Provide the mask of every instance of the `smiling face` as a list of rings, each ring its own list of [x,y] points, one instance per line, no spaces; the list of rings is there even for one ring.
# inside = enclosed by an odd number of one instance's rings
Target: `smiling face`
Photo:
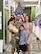
[[[21,31],[24,30],[24,26],[20,26],[20,28],[19,28]]]
[[[16,20],[20,20],[20,15],[17,15],[17,16]]]
[[[26,23],[28,21],[29,23],[29,17],[27,15],[25,18]]]

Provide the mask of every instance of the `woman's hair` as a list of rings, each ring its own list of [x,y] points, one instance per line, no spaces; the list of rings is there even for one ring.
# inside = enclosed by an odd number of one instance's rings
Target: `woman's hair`
[[[15,19],[11,17],[8,22],[8,26],[10,22],[14,20]]]
[[[25,16],[28,16],[29,20],[28,22],[31,22],[30,16],[27,15]],[[26,21],[25,20],[25,22],[26,22]]]
[[[29,18],[29,22],[31,22],[30,16],[28,16]]]

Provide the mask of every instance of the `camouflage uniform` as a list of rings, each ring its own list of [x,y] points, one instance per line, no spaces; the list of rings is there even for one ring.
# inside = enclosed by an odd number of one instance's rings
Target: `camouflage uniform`
[[[17,39],[15,38],[15,34],[13,33],[11,33],[11,38],[12,50],[12,54],[13,54],[15,48],[17,48],[18,51],[19,48],[19,39]],[[19,27],[22,23],[23,22],[17,21],[16,22],[16,26],[19,30]]]
[[[16,47],[19,53],[19,39],[16,39]],[[17,21],[17,27],[19,30],[19,27],[22,23],[23,22]]]

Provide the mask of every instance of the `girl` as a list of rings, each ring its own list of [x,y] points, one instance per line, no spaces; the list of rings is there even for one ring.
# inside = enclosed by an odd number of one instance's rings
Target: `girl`
[[[8,27],[10,32],[18,33],[18,29],[16,27],[16,22],[15,18],[11,17],[9,21],[8,22],[9,27],[8,25]]]
[[[30,54],[30,46],[32,38],[31,39],[32,28],[32,24],[29,17],[27,15],[25,18],[25,22],[23,24],[25,28],[26,32],[27,30],[28,36],[27,34],[28,37],[26,39],[26,43],[28,48],[27,52],[28,50],[28,54]]]

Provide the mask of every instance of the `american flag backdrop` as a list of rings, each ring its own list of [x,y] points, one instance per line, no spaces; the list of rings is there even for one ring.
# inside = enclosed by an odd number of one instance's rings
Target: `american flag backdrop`
[[[20,20],[23,21],[24,21],[25,16],[24,11],[23,11],[20,3],[19,2],[18,6],[12,16],[15,18],[17,18],[18,13],[20,16]]]

